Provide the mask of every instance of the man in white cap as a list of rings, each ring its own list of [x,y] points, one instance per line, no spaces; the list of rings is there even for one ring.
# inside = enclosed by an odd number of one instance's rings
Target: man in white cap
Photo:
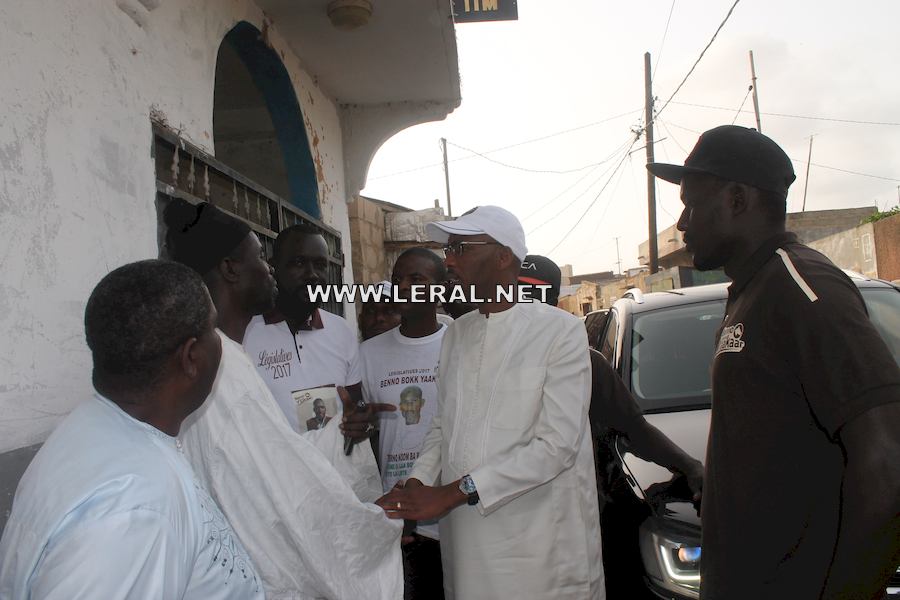
[[[588,417],[591,377],[586,333],[580,319],[539,302],[517,303],[498,296],[497,287],[515,287],[526,248],[524,232],[517,218],[502,208],[483,205],[452,221],[431,223],[426,230],[431,239],[445,244],[446,261],[465,287],[474,286],[476,297],[486,300],[478,309],[461,317],[451,325],[444,338],[439,361],[438,408],[421,453],[407,481],[378,501],[390,517],[417,520],[439,518],[446,599],[474,600],[515,597],[531,599],[579,600],[604,598],[597,495]]]

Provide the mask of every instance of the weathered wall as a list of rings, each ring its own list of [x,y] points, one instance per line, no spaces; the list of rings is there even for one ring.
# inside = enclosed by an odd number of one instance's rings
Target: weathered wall
[[[867,223],[857,227],[816,240],[807,244],[826,256],[840,268],[851,270],[873,278],[878,277],[878,260],[876,253],[873,223]]]
[[[900,280],[900,214],[874,222],[875,249],[877,260],[877,273],[879,278],[892,281]]]
[[[346,258],[345,281],[352,281],[339,109],[319,89],[279,35],[277,24],[264,24],[262,12],[248,0],[33,0],[0,5],[0,105],[5,109],[0,124],[0,248],[4,275],[0,284],[0,331],[4,332],[0,358],[0,452],[40,442],[77,401],[90,391],[90,358],[83,340],[82,313],[89,291],[106,272],[126,262],[156,256],[155,178],[151,156],[151,113],[192,141],[213,151],[212,120],[215,61],[220,40],[238,22],[245,19],[265,32],[267,39],[282,58],[294,84],[304,116],[317,172],[323,221],[342,231]]]
[[[583,316],[587,313],[602,307],[598,302],[599,286],[595,283],[586,281],[579,284],[576,293],[559,299],[558,307],[577,316]],[[590,308],[586,312],[583,308],[583,304],[590,304]]]
[[[357,282],[362,283],[375,283],[388,278],[385,248],[385,225],[384,210],[375,203],[364,197],[356,196],[349,205],[349,215],[350,235],[352,242],[352,263]]]

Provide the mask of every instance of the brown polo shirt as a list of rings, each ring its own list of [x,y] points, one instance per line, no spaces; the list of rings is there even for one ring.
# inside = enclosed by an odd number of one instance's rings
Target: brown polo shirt
[[[702,597],[706,600],[732,600],[770,598],[818,598],[826,579],[838,533],[843,458],[839,440],[841,427],[874,406],[900,401],[900,370],[882,339],[870,322],[859,290],[840,269],[819,253],[799,243],[791,233],[774,236],[753,255],[734,277],[712,367],[713,404],[702,508]]]

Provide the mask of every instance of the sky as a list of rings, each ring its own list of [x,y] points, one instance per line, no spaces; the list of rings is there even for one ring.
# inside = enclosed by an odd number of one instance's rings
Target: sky
[[[453,214],[457,216],[476,205],[495,204],[514,212],[523,223],[530,253],[547,255],[560,264],[572,264],[575,274],[617,270],[617,241],[622,270],[638,266],[638,245],[648,238],[645,137],[635,140],[634,130],[644,126],[644,52],[651,52],[655,120],[655,161],[682,163],[702,131],[727,123],[756,127],[749,87],[751,79],[748,51],[754,51],[762,132],[777,141],[794,161],[797,178],[788,195],[788,212],[801,211],[810,140],[812,144],[806,210],[875,206],[883,210],[897,205],[900,194],[900,38],[896,32],[900,7],[898,0],[819,1],[805,0],[740,0],[727,22],[679,91],[667,104],[731,8],[735,0],[518,0],[518,21],[456,24],[462,103],[446,120],[412,127],[390,138],[374,156],[362,195],[418,209],[432,207],[436,198],[447,212],[440,137],[447,138]],[[677,186],[657,179],[657,231],[674,224],[681,210]]]

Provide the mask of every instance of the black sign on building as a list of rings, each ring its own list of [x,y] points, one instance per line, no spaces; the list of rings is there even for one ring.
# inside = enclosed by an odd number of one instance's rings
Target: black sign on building
[[[453,7],[454,19],[456,23],[487,21],[518,20],[517,0],[453,0]]]

